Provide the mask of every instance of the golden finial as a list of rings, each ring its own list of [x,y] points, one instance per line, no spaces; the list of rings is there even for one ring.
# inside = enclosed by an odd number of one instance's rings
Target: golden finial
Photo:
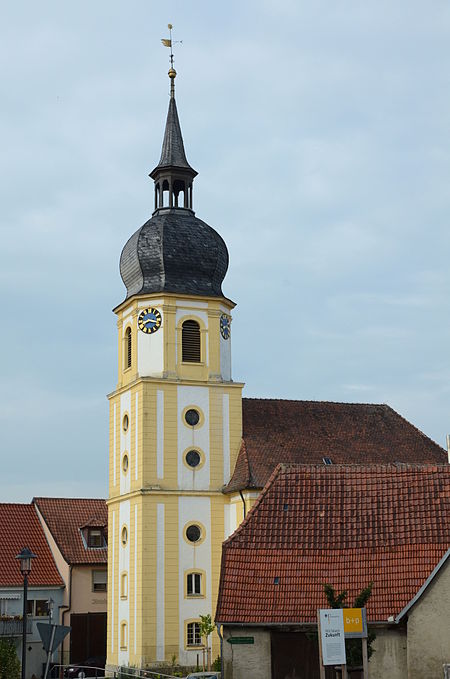
[[[174,68],[173,44],[182,44],[182,41],[172,41],[172,32],[173,26],[170,22],[168,25],[169,33],[169,38],[160,39],[163,45],[170,48],[170,68],[168,72],[169,77],[171,81],[171,97],[174,97],[174,81],[177,74]]]

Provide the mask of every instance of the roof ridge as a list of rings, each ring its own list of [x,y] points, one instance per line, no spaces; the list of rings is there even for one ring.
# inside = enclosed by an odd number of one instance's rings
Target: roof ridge
[[[28,503],[10,502],[0,502],[0,508],[1,506],[20,507],[33,507],[33,503],[32,502]]]
[[[68,497],[43,496],[34,496],[30,504],[32,504],[38,500],[54,500],[77,501],[101,501],[106,502],[107,498],[97,498],[91,497],[87,498],[73,497],[68,498]]]
[[[388,404],[384,403],[355,402],[322,400],[308,399],[295,399],[275,398],[247,397],[243,397],[242,401],[254,401],[281,402],[300,403],[323,404],[345,405],[364,406],[373,406],[389,408],[392,410]]]
[[[316,463],[300,463],[293,462],[281,463],[277,466],[282,466],[283,470],[287,468],[316,468],[330,471],[341,468],[359,468],[365,471],[373,469],[399,469],[403,468],[422,469],[450,469],[450,464],[446,462],[441,463],[437,462],[407,462],[398,461],[394,462],[388,462],[384,463],[380,462],[356,463],[334,463],[330,464]]]

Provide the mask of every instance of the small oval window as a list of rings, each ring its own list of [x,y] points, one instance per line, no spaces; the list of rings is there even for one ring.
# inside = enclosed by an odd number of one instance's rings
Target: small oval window
[[[129,427],[129,418],[127,414],[125,414],[122,422],[123,430],[125,433],[128,429]]]
[[[197,467],[199,465],[201,461],[201,457],[198,451],[194,450],[189,450],[186,455],[185,457],[187,465],[193,468]]]
[[[190,426],[195,426],[199,423],[200,419],[200,415],[198,411],[194,409],[188,409],[185,414],[185,419],[186,423]]]
[[[129,465],[129,459],[127,454],[126,453],[123,457],[122,462],[122,467],[124,472],[126,473],[128,469]]]
[[[187,527],[186,532],[186,536],[189,541],[193,543],[195,543],[199,541],[201,537],[201,530],[199,526],[194,524]]]

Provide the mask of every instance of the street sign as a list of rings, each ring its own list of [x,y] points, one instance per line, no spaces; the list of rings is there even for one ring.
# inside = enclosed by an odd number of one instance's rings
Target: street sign
[[[37,626],[39,634],[43,643],[44,648],[47,653],[53,653],[59,646],[70,631],[71,626],[53,625],[45,623],[37,623]]]
[[[322,663],[324,666],[331,665],[346,665],[345,641],[343,613],[343,609],[320,609],[319,614],[321,642]]]
[[[254,637],[232,637],[227,639],[228,643],[233,644],[254,644]]]
[[[366,608],[351,608],[345,609],[343,609],[344,626],[345,638],[363,638],[367,637],[367,631]]]

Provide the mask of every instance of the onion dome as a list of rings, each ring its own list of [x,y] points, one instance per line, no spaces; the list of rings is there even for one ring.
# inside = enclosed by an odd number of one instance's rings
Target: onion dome
[[[150,174],[155,183],[155,209],[151,218],[125,243],[120,260],[120,273],[127,290],[127,299],[135,295],[165,292],[204,296],[223,297],[221,286],[228,267],[228,252],[225,242],[215,230],[196,217],[193,208],[193,181],[197,173],[187,161],[176,104],[174,82],[177,73],[172,67],[168,73],[171,80],[171,93],[160,162]]]

